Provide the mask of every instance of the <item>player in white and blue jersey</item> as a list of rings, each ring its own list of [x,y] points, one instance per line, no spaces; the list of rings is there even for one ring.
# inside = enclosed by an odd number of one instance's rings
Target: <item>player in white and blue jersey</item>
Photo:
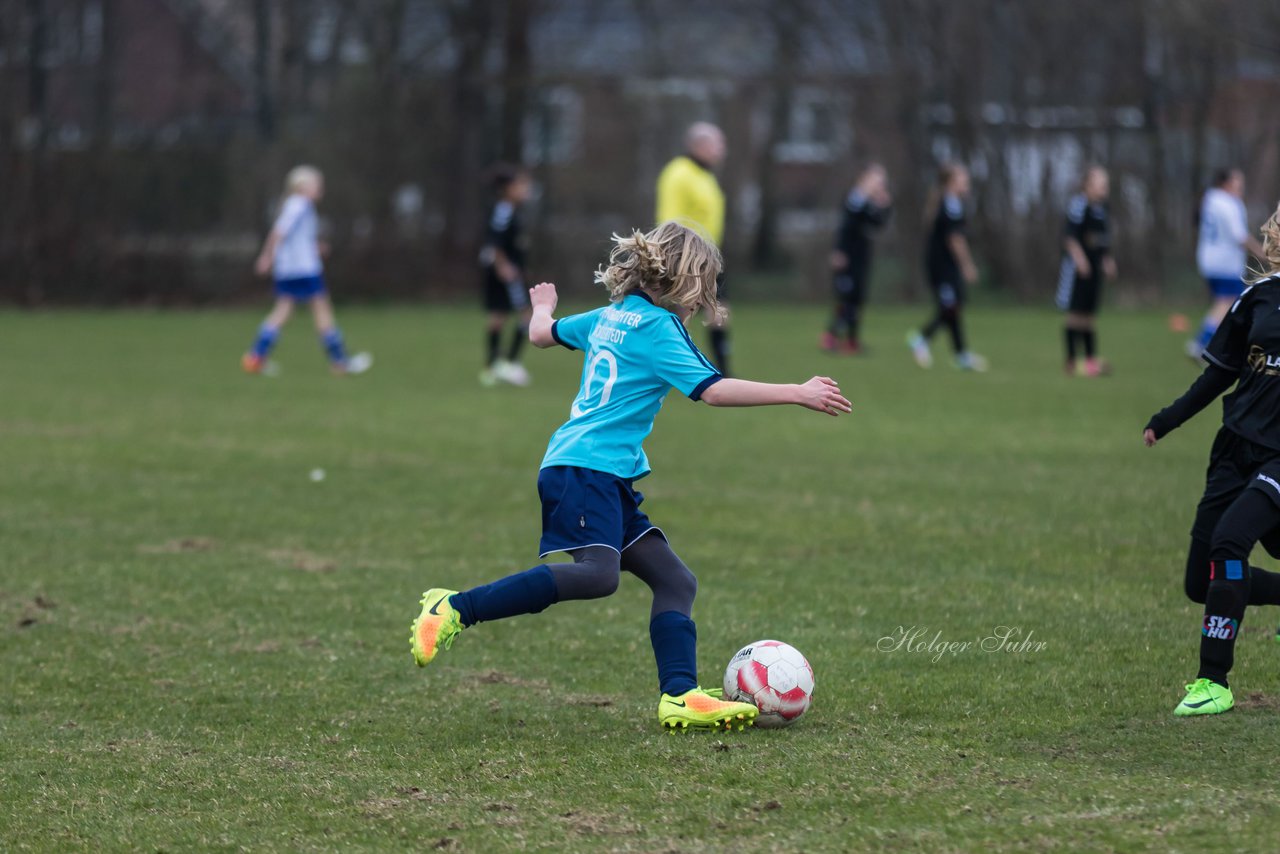
[[[463,630],[480,622],[539,612],[557,602],[607,597],[617,589],[623,569],[641,579],[653,592],[649,629],[659,677],[659,722],[667,728],[741,728],[757,717],[754,705],[726,702],[717,693],[700,689],[696,669],[696,630],[691,615],[697,581],[640,506],[644,498],[633,485],[651,471],[642,446],[670,389],[714,406],[795,404],[834,416],[851,410],[834,380],[817,376],[800,385],[766,384],[726,378],[696,348],[684,324],[700,310],[720,313],[716,282],[721,269],[720,253],[710,242],[684,226],[668,221],[648,233],[616,238],[609,266],[596,274],[610,292],[609,306],[556,320],[557,293],[553,284],[543,283],[529,291],[533,308],[529,338],[540,349],[558,344],[585,354],[581,383],[567,420],[552,436],[537,480],[542,506],[541,557],[565,551],[572,561],[545,564],[460,593],[443,587],[427,590],[412,631],[412,651],[419,666],[426,665]]]
[[[1220,169],[1214,174],[1213,185],[1204,194],[1198,214],[1197,266],[1210,293],[1212,303],[1204,318],[1199,336],[1187,342],[1187,355],[1198,362],[1201,355],[1234,302],[1242,294],[1249,253],[1260,257],[1262,249],[1257,240],[1250,234],[1244,202],[1245,178],[1240,169]]]
[[[324,196],[324,176],[312,166],[298,166],[287,174],[283,204],[256,262],[255,269],[259,275],[273,275],[276,300],[272,310],[262,324],[251,348],[242,358],[242,368],[249,373],[271,372],[268,357],[278,338],[281,329],[299,302],[310,305],[320,340],[334,373],[340,375],[361,373],[370,367],[373,358],[367,353],[359,353],[347,358],[342,335],[336,324],[332,307],[324,281],[316,203]]]

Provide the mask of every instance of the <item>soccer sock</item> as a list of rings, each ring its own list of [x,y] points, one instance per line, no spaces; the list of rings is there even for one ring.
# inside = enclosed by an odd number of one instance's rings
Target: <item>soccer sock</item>
[[[946,322],[951,338],[954,352],[957,356],[966,352],[965,341],[959,311],[955,310],[948,312]]]
[[[459,613],[463,626],[468,627],[479,622],[498,620],[518,615],[537,613],[558,601],[556,584],[553,575],[546,565],[542,565],[451,596],[450,603]]]
[[[1095,358],[1096,352],[1096,332],[1092,329],[1088,330],[1083,330],[1079,331],[1086,359],[1091,359]]]
[[[342,363],[346,361],[343,338],[341,332],[336,326],[320,334],[322,345],[331,362]]]
[[[674,696],[678,696],[697,687],[696,640],[696,626],[688,616],[675,611],[668,611],[657,614],[650,622],[650,633],[659,679],[659,692]]]
[[[265,358],[274,346],[278,338],[279,333],[279,329],[264,323],[260,328],[257,336],[251,348],[252,355],[259,358]]]
[[[515,329],[512,336],[507,356],[508,360],[512,362],[517,362],[524,343],[528,335],[528,325],[520,324]]]
[[[934,335],[943,324],[943,318],[941,313],[939,312],[923,327],[919,331],[920,337],[927,341],[931,340]]]
[[[1077,355],[1077,331],[1071,328],[1064,328],[1065,335],[1066,355],[1067,362],[1071,363],[1075,362]]]
[[[1235,642],[1249,597],[1249,567],[1246,559],[1219,559],[1211,562],[1210,581],[1206,598],[1200,650],[1200,667],[1197,678],[1207,678],[1224,686],[1228,685],[1227,675],[1233,666]]]
[[[850,303],[846,308],[846,332],[847,340],[853,343],[857,343],[859,334],[860,316],[860,306]]]
[[[729,376],[729,351],[730,353],[728,330],[720,327],[713,327],[710,331],[710,339],[712,347],[714,360],[719,371],[725,376]]]
[[[1203,322],[1198,341],[1202,350],[1207,347],[1216,331],[1217,327],[1217,323],[1210,317],[1206,316]]]
[[[1250,567],[1249,573],[1250,579],[1248,605],[1280,605],[1280,573],[1272,572],[1256,567]]]
[[[497,361],[500,347],[500,343],[501,329],[490,329],[487,333],[487,354],[486,365],[491,366]]]

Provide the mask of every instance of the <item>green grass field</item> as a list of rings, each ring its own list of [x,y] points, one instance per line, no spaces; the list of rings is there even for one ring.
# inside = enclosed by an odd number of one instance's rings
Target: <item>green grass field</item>
[[[975,311],[970,336],[994,367],[986,376],[916,369],[900,336],[924,311],[878,310],[869,320],[870,358],[841,361],[815,352],[821,310],[742,306],[736,319],[739,373],[785,382],[827,372],[841,381],[856,413],[838,420],[795,409],[717,410],[672,397],[647,447],[656,471],[643,485],[649,511],[698,575],[702,681],[714,685],[737,647],[768,635],[805,651],[818,675],[815,707],[791,730],[669,737],[657,728],[646,587],[626,576],[616,597],[470,630],[427,671],[413,667],[407,633],[423,588],[476,584],[535,563],[539,518],[534,482],[541,452],[576,391],[579,357],[559,349],[529,354],[533,388],[481,390],[474,379],[481,339],[477,312],[457,308],[341,311],[349,342],[377,353],[375,371],[356,380],[331,379],[303,320],[285,331],[280,379],[243,377],[235,364],[258,319],[257,313],[0,314],[0,850],[451,850],[806,851],[1275,850],[1280,843],[1280,650],[1271,639],[1276,614],[1251,612],[1237,652],[1237,710],[1218,719],[1176,720],[1170,713],[1195,669],[1199,612],[1181,593],[1182,560],[1217,408],[1149,452],[1140,446],[1140,426],[1194,376],[1162,314],[1104,314],[1101,337],[1117,375],[1091,382],[1061,376],[1058,318],[1049,312]],[[1043,646],[995,652],[882,650],[901,628],[952,643],[978,642],[1006,625]]]

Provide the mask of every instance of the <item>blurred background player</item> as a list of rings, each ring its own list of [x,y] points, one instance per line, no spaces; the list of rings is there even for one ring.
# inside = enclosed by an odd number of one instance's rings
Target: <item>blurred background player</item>
[[[1214,175],[1213,184],[1204,194],[1198,213],[1197,265],[1209,291],[1212,303],[1204,318],[1199,338],[1187,341],[1187,354],[1197,362],[1233,302],[1242,294],[1249,253],[1262,258],[1262,247],[1249,232],[1244,202],[1245,176],[1239,169],[1219,169]]]
[[[372,365],[372,357],[367,353],[359,353],[347,358],[341,333],[337,326],[324,279],[318,231],[318,216],[315,205],[324,195],[323,173],[313,167],[302,165],[291,170],[286,177],[284,196],[280,212],[256,261],[255,268],[259,275],[274,275],[276,303],[260,327],[258,335],[251,348],[242,358],[242,367],[247,372],[257,374],[271,369],[267,357],[277,341],[280,330],[290,317],[297,302],[309,303],[316,327],[333,372],[338,375],[362,373]]]
[[[934,316],[921,330],[908,333],[907,342],[918,365],[923,368],[931,368],[933,363],[929,342],[938,329],[946,327],[950,335],[957,369],[985,372],[987,364],[984,358],[969,351],[965,342],[961,314],[966,298],[966,286],[975,283],[978,275],[965,234],[965,213],[964,204],[970,193],[970,178],[968,170],[958,163],[947,163],[940,168],[936,184],[925,207],[926,224],[929,230],[926,246],[925,264],[929,283],[935,299],[936,309]]]
[[[837,233],[835,247],[831,255],[835,301],[833,316],[826,332],[821,337],[821,347],[825,350],[856,354],[862,351],[859,338],[859,331],[862,309],[868,294],[870,266],[874,235],[887,224],[891,211],[891,199],[887,186],[887,173],[880,163],[871,163],[862,171],[845,202],[841,224]]]
[[[707,122],[699,122],[690,126],[685,135],[685,152],[668,163],[659,176],[656,194],[656,223],[674,221],[693,229],[719,248],[723,247],[725,219],[725,196],[713,171],[722,164],[726,154],[725,134],[715,125]],[[728,314],[724,313],[707,317],[713,361],[723,375],[729,376],[729,339]],[[721,304],[727,304],[722,274],[719,296]]]
[[[501,163],[491,170],[490,185],[495,199],[488,215],[485,240],[480,257],[483,273],[483,303],[488,314],[486,329],[487,336],[486,365],[480,376],[481,384],[488,386],[503,382],[526,387],[531,378],[519,360],[531,314],[525,282],[526,273],[527,239],[522,230],[520,208],[530,197],[531,185],[529,174],[523,168]],[[517,321],[504,357],[500,353],[502,332],[512,314],[517,316]]]
[[[1107,203],[1109,195],[1109,175],[1103,167],[1095,165],[1087,169],[1079,192],[1069,200],[1063,239],[1063,253],[1056,302],[1058,308],[1066,312],[1064,327],[1066,355],[1065,369],[1068,375],[1099,376],[1109,372],[1109,366],[1096,355],[1097,348],[1095,324],[1104,278],[1115,278],[1116,266],[1110,250],[1110,230]],[[1078,371],[1077,354],[1082,350],[1085,360]]]

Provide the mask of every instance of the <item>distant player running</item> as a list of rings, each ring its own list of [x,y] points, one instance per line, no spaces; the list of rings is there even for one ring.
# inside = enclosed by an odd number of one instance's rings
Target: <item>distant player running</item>
[[[1178,716],[1225,713],[1235,704],[1227,679],[1234,661],[1234,647],[1247,606],[1280,604],[1280,574],[1249,566],[1250,553],[1260,540],[1271,555],[1280,555],[1280,207],[1264,225],[1261,257],[1267,271],[1235,302],[1202,354],[1208,366],[1181,398],[1151,418],[1142,435],[1148,448],[1206,407],[1234,384],[1236,389],[1223,399],[1223,424],[1212,446],[1205,490],[1197,508],[1185,574],[1185,592],[1190,599],[1205,606],[1201,631],[1199,672],[1174,712]]]
[[[818,376],[801,385],[777,385],[724,378],[695,347],[684,325],[699,310],[720,311],[715,285],[722,261],[716,248],[688,228],[668,222],[648,233],[616,238],[608,266],[595,276],[609,291],[610,305],[582,314],[555,319],[556,286],[545,283],[532,288],[531,342],[542,349],[556,344],[585,352],[581,386],[567,422],[552,436],[537,481],[542,504],[541,557],[567,551],[572,562],[545,564],[460,593],[440,587],[426,591],[412,630],[412,653],[420,667],[430,663],[442,648],[448,649],[460,632],[478,623],[539,612],[558,602],[606,597],[616,591],[622,569],[635,575],[653,590],[649,632],[659,676],[658,721],[667,728],[740,728],[757,717],[754,705],[722,701],[717,691],[703,691],[697,679],[696,631],[691,612],[698,583],[640,507],[643,498],[633,484],[651,471],[642,446],[671,387],[715,407],[794,404],[834,416],[851,410],[834,381]]]
[[[1202,353],[1233,303],[1243,292],[1248,253],[1261,258],[1262,247],[1249,232],[1244,202],[1245,178],[1240,169],[1223,169],[1215,173],[1213,186],[1204,193],[1198,216],[1197,266],[1211,296],[1212,303],[1204,318],[1199,337],[1187,342],[1187,354],[1198,362]]]
[[[531,382],[529,375],[518,359],[528,332],[530,310],[526,288],[526,271],[527,239],[522,230],[521,207],[528,199],[531,187],[528,173],[519,167],[501,164],[494,168],[490,180],[495,199],[488,215],[485,240],[481,255],[484,306],[487,312],[487,340],[486,365],[480,376],[481,384],[490,386],[502,381],[523,387]],[[500,351],[502,332],[512,314],[518,318],[504,358]]]
[[[1063,251],[1056,302],[1059,309],[1065,311],[1064,332],[1066,351],[1065,369],[1069,376],[1097,377],[1109,373],[1109,365],[1097,356],[1096,321],[1104,278],[1115,278],[1116,268],[1112,254],[1107,200],[1109,196],[1109,175],[1103,167],[1094,165],[1086,171],[1080,192],[1071,198],[1068,204],[1063,240]],[[1085,362],[1078,364],[1077,354],[1082,350]]]
[[[715,125],[707,122],[697,122],[688,128],[685,137],[685,154],[676,157],[665,166],[659,177],[656,190],[656,223],[674,221],[691,228],[718,247],[722,247],[725,230],[725,196],[714,173],[726,156],[725,134]],[[729,362],[730,352],[728,311],[707,318],[713,360],[719,371],[726,376],[730,373]],[[722,275],[717,296],[722,305],[728,304]]]
[[[918,365],[923,368],[931,368],[933,363],[929,342],[938,330],[945,327],[950,334],[956,367],[962,370],[985,371],[988,366],[984,358],[967,349],[962,321],[962,311],[966,298],[966,286],[975,283],[978,275],[965,233],[965,203],[970,191],[969,171],[962,165],[950,162],[940,169],[937,182],[926,205],[926,222],[929,228],[925,257],[926,272],[936,305],[934,316],[922,329],[908,333],[907,342]]]
[[[888,223],[891,211],[891,199],[887,186],[887,175],[883,166],[873,162],[862,171],[845,201],[842,219],[831,256],[835,297],[835,308],[829,326],[819,342],[823,350],[857,354],[862,352],[859,334],[862,312],[869,290],[869,277],[874,236]]]
[[[334,375],[361,374],[372,365],[372,357],[367,353],[357,353],[348,358],[345,353],[342,335],[337,326],[323,276],[323,266],[318,235],[318,217],[315,206],[324,194],[324,179],[319,171],[309,166],[299,166],[289,172],[285,184],[285,195],[281,209],[256,262],[255,269],[259,275],[273,274],[276,299],[274,306],[262,324],[251,348],[242,358],[242,369],[253,374],[274,371],[268,359],[282,328],[299,302],[310,305],[318,334]]]

